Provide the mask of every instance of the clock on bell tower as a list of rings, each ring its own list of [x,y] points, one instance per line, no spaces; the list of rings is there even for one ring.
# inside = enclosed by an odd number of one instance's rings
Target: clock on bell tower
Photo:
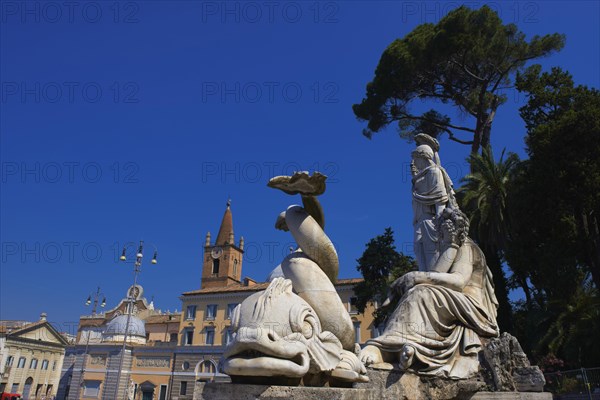
[[[241,283],[241,272],[244,249],[244,241],[243,237],[240,238],[239,245],[235,246],[231,209],[231,201],[228,200],[227,205],[216,240],[212,244],[210,232],[206,235],[204,250],[201,289],[219,287],[224,287],[233,284],[237,284]]]

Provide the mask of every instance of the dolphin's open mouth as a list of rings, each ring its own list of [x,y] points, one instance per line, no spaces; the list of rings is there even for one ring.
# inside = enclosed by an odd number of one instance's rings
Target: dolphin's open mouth
[[[308,361],[308,356],[304,353],[300,353],[290,359],[291,358],[279,357],[271,354],[267,354],[256,350],[247,350],[242,352],[235,356],[236,358],[240,358],[248,360],[250,359],[269,358],[290,361],[296,364],[301,367]]]
[[[229,375],[247,376],[274,376],[303,377],[308,371],[310,362],[307,351],[298,352],[295,356],[283,358],[273,354],[269,354],[256,350],[251,349],[242,351],[225,359],[222,365],[223,372]]]

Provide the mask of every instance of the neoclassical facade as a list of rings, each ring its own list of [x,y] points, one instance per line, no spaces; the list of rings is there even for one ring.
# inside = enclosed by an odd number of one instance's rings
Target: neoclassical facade
[[[0,324],[0,392],[17,393],[23,395],[23,399],[37,399],[52,398],[57,392],[67,341],[48,321],[44,312],[37,323],[18,323],[6,321]]]

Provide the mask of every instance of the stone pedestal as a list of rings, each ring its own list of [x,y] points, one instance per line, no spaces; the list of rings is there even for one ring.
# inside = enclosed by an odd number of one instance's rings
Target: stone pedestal
[[[552,400],[552,395],[548,393],[516,392],[494,392],[484,391],[473,393],[467,388],[452,387],[448,388],[430,388],[426,391],[416,388],[411,384],[406,386],[398,385],[388,388],[328,388],[277,386],[237,384],[227,383],[199,383],[195,386],[193,400],[269,400],[289,399],[298,400],[419,400],[423,399],[440,400],[444,399],[479,400]]]
[[[545,381],[542,373],[537,366],[531,366],[517,339],[504,332],[500,337],[485,341],[480,356],[481,369],[477,375],[469,379],[457,380],[420,376],[413,373],[405,373],[398,370],[385,371],[367,368],[369,383],[355,383],[353,388],[290,386],[219,383],[196,383],[193,400],[268,400],[285,399],[312,400],[450,400],[454,399],[467,400],[552,400],[552,394],[542,392]]]
[[[369,389],[339,388],[319,387],[254,385],[225,383],[197,383],[194,392],[193,400],[253,400],[257,399],[264,400],[294,399],[303,400],[375,400]]]
[[[435,378],[424,378],[413,374],[394,371],[380,371],[369,369],[368,374],[370,383],[356,384],[354,388],[346,388],[256,385],[223,383],[197,383],[194,392],[194,400],[269,400],[286,399],[309,400],[449,400],[453,399],[470,400],[552,400],[552,395],[548,393],[536,392],[517,392],[513,391],[493,392],[487,383],[479,379],[457,380],[450,380]]]

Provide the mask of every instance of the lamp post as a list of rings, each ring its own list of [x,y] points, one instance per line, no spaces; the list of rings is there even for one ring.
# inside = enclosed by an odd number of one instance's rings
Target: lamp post
[[[134,294],[138,275],[141,271],[143,255],[143,248],[144,242],[140,241],[138,250],[136,254],[136,260],[134,264],[134,276],[132,289],[128,293],[128,308],[126,309],[127,315],[125,331],[121,353],[120,362],[115,385],[115,400],[118,400],[118,389],[122,371],[130,324],[131,314],[132,316],[135,298]],[[125,246],[119,259],[124,262],[127,260],[126,253],[126,248]],[[155,248],[153,257],[151,261],[152,264],[157,264],[157,252]],[[125,387],[125,394],[123,399],[126,399],[128,386],[127,384]]]
[[[100,307],[105,307],[106,303],[106,298],[104,294],[100,291],[100,287],[98,287],[96,293],[90,293],[85,303],[86,306],[89,306],[92,302],[92,297],[94,298],[93,302],[92,315],[95,315],[97,309],[98,301],[101,295],[103,298],[101,304],[100,302]]]
[[[96,315],[96,311],[98,304],[99,299],[102,295],[102,302],[100,303],[100,307],[105,307],[106,303],[106,299],[105,295],[101,291],[99,286],[96,292],[89,295],[85,303],[86,306],[90,306],[92,303],[92,296],[93,300],[92,317]],[[87,332],[86,343],[84,352],[83,357],[81,370],[77,388],[78,394],[81,389],[81,385],[84,377],[85,370],[87,363],[88,354],[91,332],[89,329]],[[96,328],[101,325],[97,324],[91,325],[91,326]]]

